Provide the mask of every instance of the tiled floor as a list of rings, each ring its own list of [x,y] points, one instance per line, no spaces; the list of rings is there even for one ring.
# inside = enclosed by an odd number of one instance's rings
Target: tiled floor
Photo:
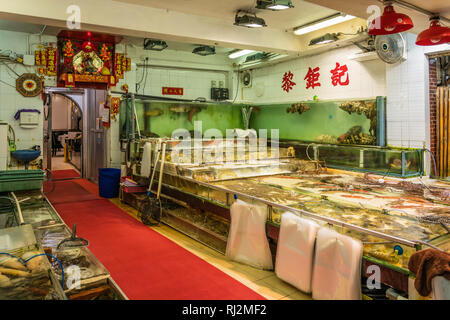
[[[67,170],[72,169],[78,171],[72,164],[64,162],[64,157],[62,156],[58,156],[56,157],[52,157],[52,170]]]
[[[268,299],[275,300],[310,300],[311,296],[301,292],[301,291],[277,278],[274,272],[261,270],[229,260],[223,255],[207,247],[175,230],[162,224],[157,227],[153,227],[154,230],[173,241],[192,253],[203,259],[225,273],[239,281]],[[120,202],[119,199],[111,199],[112,202],[135,218],[137,217],[137,211],[133,208]]]

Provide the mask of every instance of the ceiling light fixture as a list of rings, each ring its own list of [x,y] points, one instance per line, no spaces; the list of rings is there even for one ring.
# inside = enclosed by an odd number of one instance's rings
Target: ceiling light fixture
[[[298,27],[294,29],[294,33],[297,35],[301,35],[305,34],[321,29],[340,23],[356,18],[354,16],[342,14],[343,13],[338,13],[306,24]]]
[[[387,1],[382,15],[374,19],[371,23],[369,27],[369,35],[385,35],[398,33],[406,31],[412,29],[414,25],[411,18],[407,15],[395,12],[392,2]]]
[[[339,40],[338,35],[339,34],[333,33],[328,33],[323,36],[315,38],[311,40],[309,46],[313,46],[314,45],[330,43]]]
[[[292,8],[294,7],[291,0],[257,0],[257,3],[256,8],[261,9],[265,9],[277,11]]]
[[[167,48],[168,46],[166,42],[162,40],[148,39],[144,39],[144,49],[146,50],[161,51]]]
[[[239,16],[240,11],[238,11],[235,17],[235,21],[234,25],[252,28],[266,27],[267,26],[264,20],[264,19],[257,17],[254,13],[252,17],[252,15],[246,14]]]
[[[450,42],[450,28],[440,25],[440,17],[431,17],[430,20],[430,27],[419,34],[416,41],[416,45],[425,46],[430,46],[448,43]]]
[[[269,57],[269,53],[268,53],[259,52],[247,57],[246,56],[245,63],[252,62],[260,60],[263,60]]]
[[[212,55],[213,55],[217,52],[215,52],[215,47],[209,46],[201,46],[193,49],[192,53],[203,56]]]
[[[231,59],[235,59],[254,52],[256,51],[252,50],[244,49],[245,50],[240,50],[232,52],[228,57]]]

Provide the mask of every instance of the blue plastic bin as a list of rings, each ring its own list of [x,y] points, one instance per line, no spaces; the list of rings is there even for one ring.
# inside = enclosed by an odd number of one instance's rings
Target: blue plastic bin
[[[113,168],[99,168],[99,196],[106,198],[114,198],[118,197],[119,193],[120,183],[121,170]]]

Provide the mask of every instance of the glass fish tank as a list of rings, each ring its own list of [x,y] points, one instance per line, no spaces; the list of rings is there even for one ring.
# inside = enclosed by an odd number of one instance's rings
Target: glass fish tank
[[[256,130],[263,129],[279,129],[279,140],[293,140],[307,142],[346,145],[377,145],[378,123],[384,123],[378,120],[378,109],[384,107],[380,99],[372,99],[370,100],[347,100],[319,101],[309,101],[294,103],[259,105],[253,111],[250,123],[250,127]]]
[[[385,176],[393,176],[406,178],[424,175],[423,149],[397,149],[380,147],[358,146],[349,146],[308,143],[304,143],[290,140],[280,142],[280,146],[292,146],[295,150],[295,157],[300,159],[322,161],[327,167],[352,171],[369,172],[376,173]]]
[[[241,128],[243,124],[241,113],[241,109],[242,105],[238,104],[222,103],[184,102],[173,102],[153,100],[145,100],[135,99],[135,107],[141,136],[146,137],[170,137],[175,130],[182,128],[188,130],[194,137],[194,130],[199,131],[203,134],[206,130],[214,128],[219,130],[225,138],[227,129]],[[129,102],[127,110],[127,100],[121,100],[120,117],[121,137],[125,139],[127,131],[126,121],[131,118],[131,102]],[[194,121],[201,121],[201,127],[194,128]]]

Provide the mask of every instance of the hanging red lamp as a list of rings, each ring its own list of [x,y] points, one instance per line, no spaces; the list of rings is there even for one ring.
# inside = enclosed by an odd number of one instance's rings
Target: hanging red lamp
[[[369,35],[385,35],[398,33],[403,32],[409,30],[414,27],[414,25],[410,17],[407,15],[395,12],[393,5],[389,3],[385,6],[383,14],[379,17],[373,20],[369,27]]]
[[[425,46],[430,46],[448,43],[450,42],[450,28],[440,25],[439,17],[432,17],[430,20],[430,27],[419,34],[416,41],[416,45]]]

